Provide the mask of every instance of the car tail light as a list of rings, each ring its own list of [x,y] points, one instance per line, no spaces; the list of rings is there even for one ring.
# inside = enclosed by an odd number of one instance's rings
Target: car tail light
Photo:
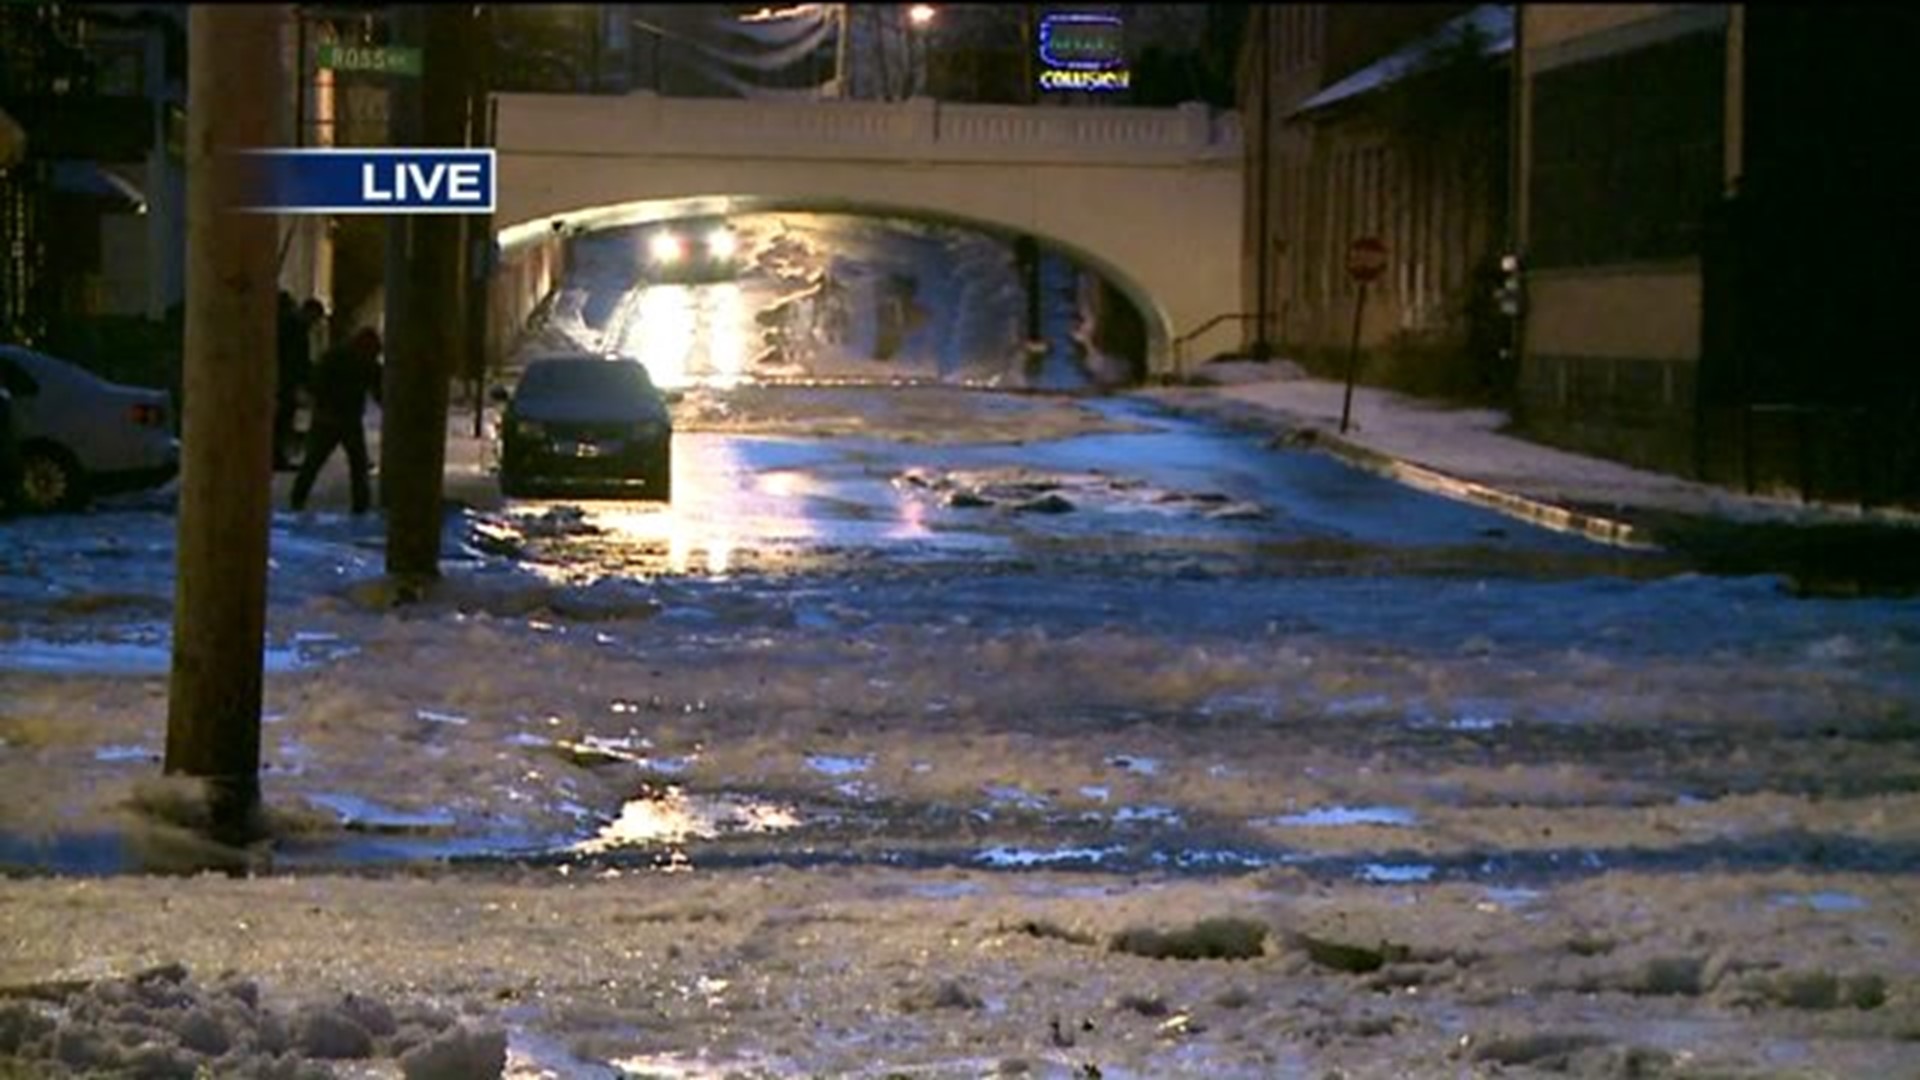
[[[129,406],[128,419],[136,425],[159,428],[165,426],[165,410],[157,404],[139,403]]]

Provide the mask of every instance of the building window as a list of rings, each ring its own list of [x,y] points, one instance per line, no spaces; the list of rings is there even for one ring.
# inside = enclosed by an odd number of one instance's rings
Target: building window
[[[1721,190],[1724,125],[1725,39],[1720,31],[1693,34],[1642,49],[1551,70],[1533,78],[1533,150],[1529,199],[1529,256],[1536,267],[1577,266],[1684,257],[1700,253],[1702,218]]]

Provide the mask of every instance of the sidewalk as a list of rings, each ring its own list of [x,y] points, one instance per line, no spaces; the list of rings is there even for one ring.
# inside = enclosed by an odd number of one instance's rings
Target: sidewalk
[[[1148,388],[1140,393],[1179,410],[1206,415],[1257,429],[1276,429],[1287,444],[1322,448],[1365,468],[1442,495],[1470,501],[1550,527],[1625,546],[1682,549],[1719,569],[1804,571],[1811,565],[1856,564],[1875,577],[1895,576],[1920,583],[1920,513],[1891,509],[1862,510],[1851,504],[1804,503],[1796,498],[1753,495],[1557,449],[1502,432],[1508,417],[1498,410],[1455,407],[1365,386],[1355,387],[1348,433],[1339,434],[1343,384],[1307,376],[1294,363],[1280,363],[1220,362],[1201,367],[1198,386]]]
[[[502,503],[492,470],[497,449],[492,433],[484,428],[481,437],[474,436],[473,405],[465,399],[464,388],[455,388],[451,395],[445,456],[444,498],[474,507],[491,509]],[[318,512],[344,514],[350,509],[350,484],[344,451],[336,450],[322,467],[309,498],[308,508]],[[363,420],[371,462],[374,493],[378,498],[382,416],[379,406],[370,405]],[[275,511],[289,511],[295,472],[274,472],[272,480],[272,506]]]

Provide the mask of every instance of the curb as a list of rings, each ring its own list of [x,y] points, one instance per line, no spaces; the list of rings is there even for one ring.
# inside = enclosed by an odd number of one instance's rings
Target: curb
[[[1579,535],[1593,541],[1624,549],[1648,551],[1662,550],[1648,529],[1623,521],[1582,512],[1460,478],[1365,447],[1316,427],[1297,429],[1311,438],[1300,440],[1302,444],[1319,447],[1363,469],[1430,493],[1478,505],[1558,532]]]
[[[1580,536],[1599,543],[1628,550],[1647,551],[1665,550],[1648,528],[1628,522],[1579,511],[1467,480],[1360,445],[1313,423],[1254,405],[1214,399],[1212,406],[1150,394],[1143,396],[1176,413],[1212,419],[1272,435],[1271,446],[1322,450],[1364,470],[1429,493],[1475,505],[1558,532]]]

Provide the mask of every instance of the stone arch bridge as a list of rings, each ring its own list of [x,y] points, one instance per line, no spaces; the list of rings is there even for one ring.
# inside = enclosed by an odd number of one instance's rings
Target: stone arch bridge
[[[1136,303],[1148,323],[1148,371],[1162,373],[1173,367],[1173,341],[1241,307],[1243,170],[1239,119],[1197,103],[1171,108],[987,106],[914,99],[902,102],[680,99],[639,92],[624,96],[497,94],[498,195],[495,218],[502,257],[494,288],[495,319],[521,321],[556,283],[563,237],[570,232],[692,214],[782,210],[897,214],[968,224],[1002,234],[1029,234],[1104,275]],[[1185,354],[1203,356],[1237,345],[1238,325],[1225,319],[1186,343]]]

